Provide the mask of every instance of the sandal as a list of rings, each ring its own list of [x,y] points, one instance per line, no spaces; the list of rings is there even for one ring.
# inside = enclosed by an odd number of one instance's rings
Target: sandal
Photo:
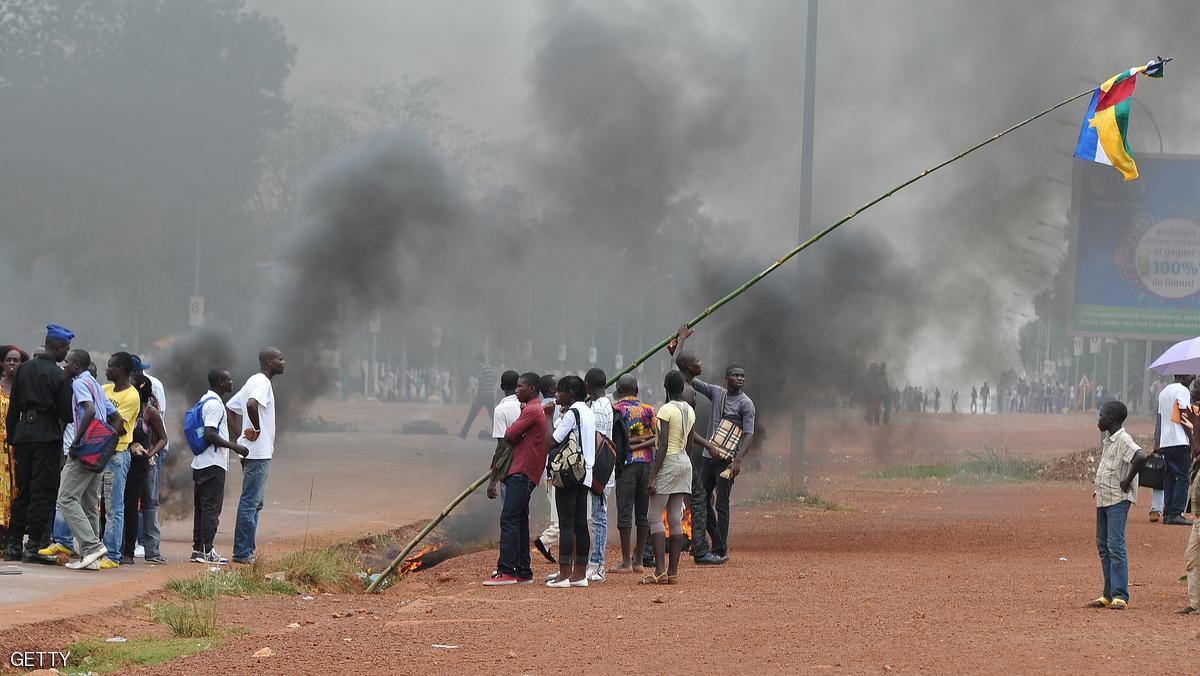
[[[679,575],[677,574],[675,575],[668,575],[664,584],[675,585],[679,584]]]
[[[645,585],[666,584],[667,576],[665,572],[660,575],[653,574],[647,575],[639,580],[639,584]]]

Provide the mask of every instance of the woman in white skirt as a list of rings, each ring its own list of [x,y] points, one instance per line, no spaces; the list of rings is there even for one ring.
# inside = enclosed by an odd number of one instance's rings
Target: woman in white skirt
[[[689,457],[691,434],[695,421],[695,414],[691,406],[683,400],[684,378],[679,371],[671,371],[665,376],[664,385],[668,401],[660,407],[657,414],[658,432],[658,445],[648,489],[650,495],[647,513],[655,554],[655,572],[641,579],[640,584],[676,584],[678,580],[677,569],[683,542],[682,513],[684,505],[691,493],[692,466]],[[662,516],[665,508],[670,529],[669,564],[667,556],[667,541]]]

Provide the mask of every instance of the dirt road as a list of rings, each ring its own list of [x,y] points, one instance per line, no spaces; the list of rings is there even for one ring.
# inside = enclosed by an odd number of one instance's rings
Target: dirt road
[[[647,673],[755,671],[767,673],[960,673],[966,671],[1079,672],[1096,668],[1191,673],[1200,654],[1200,624],[1169,612],[1185,603],[1185,587],[1178,582],[1188,529],[1146,522],[1147,493],[1130,514],[1131,607],[1123,612],[1085,609],[1084,604],[1100,592],[1100,573],[1094,546],[1094,512],[1087,484],[979,484],[936,480],[900,481],[862,478],[863,472],[894,461],[899,449],[881,455],[874,443],[878,436],[913,439],[911,459],[923,460],[919,439],[937,439],[931,456],[948,457],[994,445],[999,426],[1013,429],[1007,445],[1011,452],[1049,457],[1094,443],[1090,416],[1078,415],[904,422],[887,432],[859,428],[837,419],[812,433],[814,464],[810,482],[821,496],[839,502],[847,511],[820,511],[787,502],[736,507],[730,564],[710,569],[683,564],[681,585],[642,587],[631,577],[614,575],[589,589],[550,589],[537,585],[487,589],[478,584],[493,568],[495,552],[467,555],[417,573],[378,596],[273,597],[226,601],[221,608],[220,624],[251,630],[217,649],[146,672],[299,673],[368,669],[402,673],[540,673],[570,669]],[[143,620],[137,603],[108,618],[15,627],[0,639],[0,649],[56,649],[75,636],[120,631],[127,636],[163,631]],[[340,469],[352,485],[368,473],[347,453]],[[747,479],[735,487],[735,499],[751,499],[758,489]],[[447,480],[426,493],[452,494],[459,482]],[[271,658],[250,657],[263,646],[275,651]],[[550,572],[545,563],[534,565],[537,574]],[[1140,434],[1145,421],[1130,426]]]

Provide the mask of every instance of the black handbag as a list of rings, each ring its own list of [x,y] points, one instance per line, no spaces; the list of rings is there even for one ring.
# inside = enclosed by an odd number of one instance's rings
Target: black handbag
[[[1165,472],[1165,459],[1161,453],[1151,453],[1140,470],[1138,480],[1140,486],[1158,490],[1163,489],[1163,480]]]

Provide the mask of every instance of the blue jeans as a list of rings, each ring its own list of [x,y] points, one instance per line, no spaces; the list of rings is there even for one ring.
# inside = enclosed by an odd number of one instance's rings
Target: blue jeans
[[[124,515],[125,509],[124,500],[125,486],[131,460],[129,451],[123,451],[114,454],[103,471],[102,492],[105,508],[105,525],[102,540],[108,552],[108,558],[119,562],[121,555],[121,548],[124,536]]]
[[[1165,502],[1165,492],[1161,489],[1152,489],[1152,494],[1151,511],[1161,514],[1163,510]]]
[[[243,469],[243,483],[237,511],[234,538],[233,558],[237,560],[247,560],[254,556],[256,546],[255,539],[259,516],[263,506],[271,459],[248,459],[242,461]]]
[[[146,484],[143,495],[145,496],[139,518],[139,541],[145,549],[145,556],[149,558],[160,555],[160,548],[161,534],[158,518],[159,504],[159,494],[161,483],[161,470],[167,459],[165,450],[156,457],[154,466],[147,467]]]
[[[595,567],[602,567],[604,563],[604,557],[607,540],[608,527],[607,510],[607,503],[611,488],[607,487],[600,496],[590,492],[590,515],[591,549],[588,563]]]
[[[519,472],[506,478],[502,485],[506,487],[500,519],[500,551],[496,569],[499,573],[525,580],[533,578],[530,556],[529,503],[535,486],[532,480]]]
[[[1117,504],[1096,509],[1096,543],[1101,562],[1104,581],[1103,597],[1111,600],[1118,598],[1128,601],[1128,566],[1125,533],[1128,513],[1131,503],[1127,500]]]
[[[1191,461],[1190,454],[1190,447],[1182,445],[1162,448],[1160,451],[1163,456],[1166,465],[1163,480],[1163,488],[1165,495],[1165,502],[1163,514],[1164,519],[1182,516],[1187,506],[1188,481]]]
[[[60,511],[56,509],[54,517],[51,540],[74,551],[75,548],[73,534]]]

